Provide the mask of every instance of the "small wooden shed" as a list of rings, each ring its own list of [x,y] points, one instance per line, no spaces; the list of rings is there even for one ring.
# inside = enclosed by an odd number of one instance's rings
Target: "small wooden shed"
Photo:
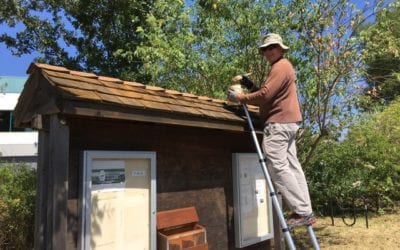
[[[98,249],[107,249],[107,243],[116,239],[129,245],[133,249],[144,249],[141,244],[154,246],[155,212],[160,211],[195,206],[200,222],[206,229],[209,249],[235,249],[234,190],[233,155],[240,153],[254,153],[255,149],[247,128],[245,117],[240,107],[231,107],[224,101],[161,88],[88,73],[75,71],[63,67],[34,63],[28,69],[29,77],[15,109],[15,122],[17,127],[30,127],[39,130],[38,186],[35,228],[35,249],[89,249],[97,244]],[[268,243],[263,241],[243,249],[265,249]],[[253,107],[249,109],[254,116],[257,110]],[[141,239],[129,243],[129,238],[136,238]]]

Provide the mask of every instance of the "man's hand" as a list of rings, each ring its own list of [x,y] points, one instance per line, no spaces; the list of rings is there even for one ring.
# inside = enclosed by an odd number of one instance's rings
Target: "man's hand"
[[[227,96],[228,100],[234,102],[238,102],[238,96],[241,94],[233,90],[229,89],[228,91],[228,95]]]

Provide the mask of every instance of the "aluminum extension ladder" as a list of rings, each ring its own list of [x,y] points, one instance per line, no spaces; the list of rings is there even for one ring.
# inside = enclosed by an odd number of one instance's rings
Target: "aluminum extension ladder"
[[[286,241],[288,245],[289,249],[296,249],[292,238],[290,233],[290,229],[287,224],[283,215],[283,213],[277,197],[269,174],[267,169],[265,157],[264,157],[259,144],[253,124],[249,113],[246,105],[243,103],[243,108],[245,112],[251,132],[253,139],[254,143],[256,147],[259,159],[265,178],[267,182],[270,193],[270,196],[273,202],[273,205],[277,214],[279,218],[283,233],[284,233]],[[320,250],[319,245],[311,224],[306,225],[308,233],[310,236],[312,244],[315,250]]]

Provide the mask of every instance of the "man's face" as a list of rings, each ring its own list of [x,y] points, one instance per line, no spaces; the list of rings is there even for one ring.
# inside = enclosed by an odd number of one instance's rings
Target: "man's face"
[[[277,44],[272,44],[264,48],[262,48],[262,55],[271,63],[275,62],[278,59],[283,55],[283,49]]]

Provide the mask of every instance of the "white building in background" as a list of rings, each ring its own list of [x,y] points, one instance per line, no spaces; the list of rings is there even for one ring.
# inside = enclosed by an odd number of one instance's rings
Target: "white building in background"
[[[28,77],[0,76],[0,162],[21,162],[21,161],[30,163],[36,167],[38,148],[38,132],[28,129],[14,128],[13,111],[16,105],[21,92]]]

